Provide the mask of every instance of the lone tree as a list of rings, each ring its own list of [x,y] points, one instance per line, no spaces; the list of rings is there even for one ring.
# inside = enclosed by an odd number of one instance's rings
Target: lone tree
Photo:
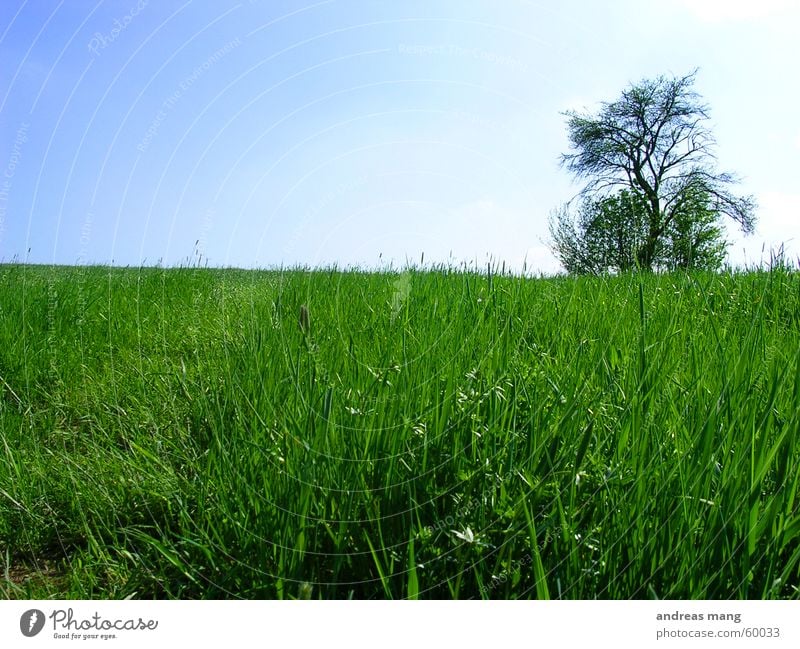
[[[751,197],[737,197],[727,188],[738,180],[732,174],[715,172],[714,138],[707,126],[708,108],[692,89],[697,71],[683,77],[673,78],[660,77],[630,85],[615,102],[603,103],[598,115],[565,112],[572,152],[562,155],[561,163],[580,180],[588,181],[580,195],[602,212],[604,199],[621,200],[628,210],[627,219],[642,219],[641,230],[627,237],[633,242],[636,266],[649,271],[657,267],[690,267],[714,265],[708,262],[725,254],[717,219],[723,214],[737,222],[745,233],[753,232],[755,221],[755,200]],[[560,225],[563,236],[569,211],[566,205],[551,221],[555,252],[563,259],[576,251],[562,248],[565,238],[557,235]],[[707,253],[697,258],[698,249]],[[622,199],[621,189],[628,192]]]

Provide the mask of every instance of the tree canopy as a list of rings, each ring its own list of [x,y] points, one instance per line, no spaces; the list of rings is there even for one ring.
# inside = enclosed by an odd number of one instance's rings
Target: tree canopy
[[[565,113],[571,150],[561,157],[562,166],[586,183],[580,194],[585,202],[581,209],[598,210],[613,207],[613,203],[602,203],[603,199],[627,201],[627,217],[641,219],[636,231],[627,236],[635,246],[634,253],[637,267],[649,270],[661,265],[693,266],[699,250],[708,253],[701,260],[710,261],[718,257],[720,243],[724,247],[717,221],[723,215],[735,221],[746,234],[752,232],[755,224],[755,201],[751,196],[739,197],[728,189],[738,180],[732,173],[716,171],[715,141],[708,125],[708,108],[693,89],[697,70],[686,76],[670,78],[662,76],[630,85],[616,101],[603,103],[597,115],[569,111]],[[555,250],[563,258],[559,251],[558,223],[551,224]],[[564,206],[560,223],[566,223]],[[635,204],[635,213],[628,208]]]
[[[638,252],[648,237],[648,222],[646,202],[642,196],[627,189],[599,199],[584,197],[575,215],[567,204],[555,211],[551,218],[550,229],[556,251],[567,271],[574,274],[600,274],[631,271],[639,267]],[[717,222],[719,217],[709,206],[707,197],[697,196],[684,202],[684,209],[677,213],[653,250],[652,270],[699,269],[717,270],[725,258],[725,243],[722,231]]]

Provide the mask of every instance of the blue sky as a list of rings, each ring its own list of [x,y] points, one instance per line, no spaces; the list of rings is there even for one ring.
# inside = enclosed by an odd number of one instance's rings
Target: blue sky
[[[0,259],[48,263],[182,264],[197,258],[216,266],[265,267],[279,265],[401,266],[407,261],[500,261],[548,273],[559,267],[546,246],[548,213],[579,190],[557,159],[568,147],[563,110],[596,109],[600,101],[615,99],[630,81],[700,69],[695,87],[710,106],[720,168],[741,175],[740,193],[754,193],[760,205],[757,233],[746,239],[729,227],[732,263],[757,262],[765,249],[784,243],[789,254],[800,255],[800,126],[797,121],[800,5],[796,0],[721,0],[536,2],[517,0],[366,0],[195,2],[143,0],[2,0],[0,12]]]

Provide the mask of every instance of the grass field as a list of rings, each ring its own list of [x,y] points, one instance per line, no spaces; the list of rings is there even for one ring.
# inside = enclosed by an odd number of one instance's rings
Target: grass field
[[[800,275],[783,270],[715,274],[532,279],[448,269],[389,273],[7,266],[0,266],[0,591],[7,598],[790,598],[800,598]],[[301,304],[308,307],[308,331],[298,321]]]

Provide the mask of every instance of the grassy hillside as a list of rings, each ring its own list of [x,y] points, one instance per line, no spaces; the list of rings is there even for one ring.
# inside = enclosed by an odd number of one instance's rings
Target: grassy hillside
[[[0,266],[0,594],[6,597],[361,598],[800,598],[800,276],[779,270],[744,274],[535,280],[446,270],[396,273],[130,269]],[[310,332],[303,331],[298,320],[301,303],[308,306]]]

